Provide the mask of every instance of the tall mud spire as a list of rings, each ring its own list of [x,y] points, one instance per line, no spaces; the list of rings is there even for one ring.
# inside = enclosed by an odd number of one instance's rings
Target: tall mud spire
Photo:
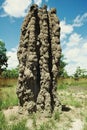
[[[19,62],[19,74],[17,91],[17,95],[19,100],[19,104],[21,108],[22,108],[30,113],[38,111],[42,113],[47,113],[49,114],[58,109],[58,108],[60,104],[59,100],[57,96],[57,90],[56,81],[58,73],[60,58],[61,54],[60,37],[60,31],[59,20],[56,15],[56,9],[53,8],[49,11],[47,11],[47,7],[45,4],[42,8],[38,8],[38,6],[34,4],[30,8],[28,15],[26,16],[22,25],[21,32],[20,41],[18,50],[17,54]]]

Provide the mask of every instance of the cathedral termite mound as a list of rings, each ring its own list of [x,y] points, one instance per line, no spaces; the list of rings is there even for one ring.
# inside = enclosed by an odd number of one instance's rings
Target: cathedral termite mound
[[[41,8],[37,8],[39,7],[35,4],[31,6],[29,11],[26,17],[25,18],[21,28],[21,33],[19,46],[17,54],[19,62],[19,73],[17,91],[17,95],[19,100],[19,104],[21,108],[22,108],[30,113],[38,111],[42,113],[46,113],[50,114],[54,112],[52,111],[58,110],[59,106],[60,106],[60,102],[57,96],[57,90],[56,81],[59,69],[59,65],[61,53],[60,38],[60,29],[59,20],[56,14],[56,9],[54,8],[50,9],[52,10],[47,11],[47,6],[45,5]]]

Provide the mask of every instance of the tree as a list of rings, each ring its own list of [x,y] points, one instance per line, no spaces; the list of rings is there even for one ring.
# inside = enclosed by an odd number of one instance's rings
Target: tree
[[[79,67],[81,66],[77,67],[76,72],[74,74],[74,78],[77,79],[87,77],[87,70],[86,69],[82,69]]]
[[[19,75],[18,68],[15,68],[10,70],[8,69],[7,71],[7,69],[3,71],[1,76],[4,78],[18,78],[18,73]]]
[[[1,73],[7,66],[7,61],[8,59],[6,55],[6,51],[7,51],[5,47],[5,43],[1,41],[0,42],[0,75]]]
[[[58,77],[68,77],[68,75],[65,69],[65,66],[68,64],[63,60],[65,59],[63,54],[62,56],[61,54],[60,63],[59,70]]]

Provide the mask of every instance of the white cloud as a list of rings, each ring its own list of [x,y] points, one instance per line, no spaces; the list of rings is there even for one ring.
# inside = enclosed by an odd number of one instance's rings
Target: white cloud
[[[87,56],[83,56],[85,55],[81,56],[78,56],[78,57],[75,63],[69,62],[69,63],[65,68],[69,75],[71,75],[75,73],[76,69],[76,68],[80,66],[82,69],[86,69],[87,71],[87,57],[86,59]]]
[[[66,59],[65,61],[69,64],[66,67],[66,69],[69,75],[72,75],[75,71],[78,66],[80,66],[82,68],[87,70],[87,38],[86,38],[80,34],[83,32],[80,33],[80,27],[84,25],[86,25],[87,21],[87,13],[82,14],[84,15],[79,15],[72,21],[74,22],[70,24],[70,23],[68,24],[64,18],[63,22],[62,20],[60,24],[61,28],[61,44],[63,48],[62,47],[62,51]],[[75,32],[75,29],[78,28],[79,26],[79,33]]]
[[[7,14],[0,14],[0,18],[1,16],[2,18],[8,16]]]
[[[38,4],[36,5],[41,6],[42,0],[34,0],[35,4]]]
[[[9,16],[18,18],[19,17],[24,17],[29,9],[30,6],[33,2],[33,0],[5,0],[2,5],[1,8],[2,10],[3,8],[4,13],[0,15],[0,17],[4,17]],[[39,7],[42,3],[42,0],[34,0],[34,3],[38,5]]]
[[[5,1],[2,5],[2,7],[5,13],[6,14],[13,17],[22,17],[26,15],[26,11],[31,4],[32,2],[32,0],[13,0],[15,1],[11,0],[5,0]]]
[[[78,59],[76,59],[78,56],[80,51],[81,50],[77,48],[73,48],[71,49],[70,49],[66,52],[65,56],[67,59],[69,63],[71,61],[74,62]]]
[[[66,24],[66,21],[61,21],[60,25],[61,27],[61,32],[63,33],[70,34],[73,30],[73,29],[72,25],[68,24]]]
[[[7,51],[7,56],[9,57],[8,60],[8,67],[9,69],[17,67],[18,63],[17,54],[17,48],[12,48],[11,51]]]
[[[87,52],[87,42],[85,42],[83,46],[83,50],[84,48]]]
[[[84,25],[87,21],[87,13],[82,14],[84,15],[79,15],[74,19],[72,24],[67,24],[65,19],[60,22],[61,32],[61,41],[67,38],[67,34],[68,36],[70,34],[74,31],[75,27],[80,27]]]
[[[76,72],[77,65],[75,64],[68,64],[65,68],[68,73],[68,75],[70,75],[74,74],[75,70]]]
[[[69,24],[67,24],[65,20],[64,20],[60,22],[61,32],[61,40],[65,39],[67,36],[67,35],[72,33],[73,31],[73,26]]]
[[[81,16],[82,15],[78,15],[74,20],[74,24],[73,25],[74,27],[78,27],[82,26],[86,21],[87,23],[87,13],[85,13]]]
[[[69,43],[68,41],[67,46],[70,46],[71,47],[80,45],[80,43],[82,39],[81,35],[76,33],[72,33],[69,38]]]
[[[47,9],[48,12],[50,10],[50,6],[48,6]]]
[[[87,69],[87,41],[86,43],[87,39],[85,38],[86,39],[82,38],[80,39],[82,40],[77,40],[78,42],[79,43],[75,45],[74,43],[74,46],[69,46],[67,45],[64,51],[63,52],[63,53],[66,58],[66,60],[65,60],[68,64],[66,67],[66,69],[69,75],[73,74],[78,66],[79,66],[84,69]]]

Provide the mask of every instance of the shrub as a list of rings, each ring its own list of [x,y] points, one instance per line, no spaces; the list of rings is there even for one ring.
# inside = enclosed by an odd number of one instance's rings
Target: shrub
[[[18,78],[18,73],[19,75],[18,68],[14,68],[16,69],[6,70],[5,69],[2,73],[2,77],[5,78]]]

